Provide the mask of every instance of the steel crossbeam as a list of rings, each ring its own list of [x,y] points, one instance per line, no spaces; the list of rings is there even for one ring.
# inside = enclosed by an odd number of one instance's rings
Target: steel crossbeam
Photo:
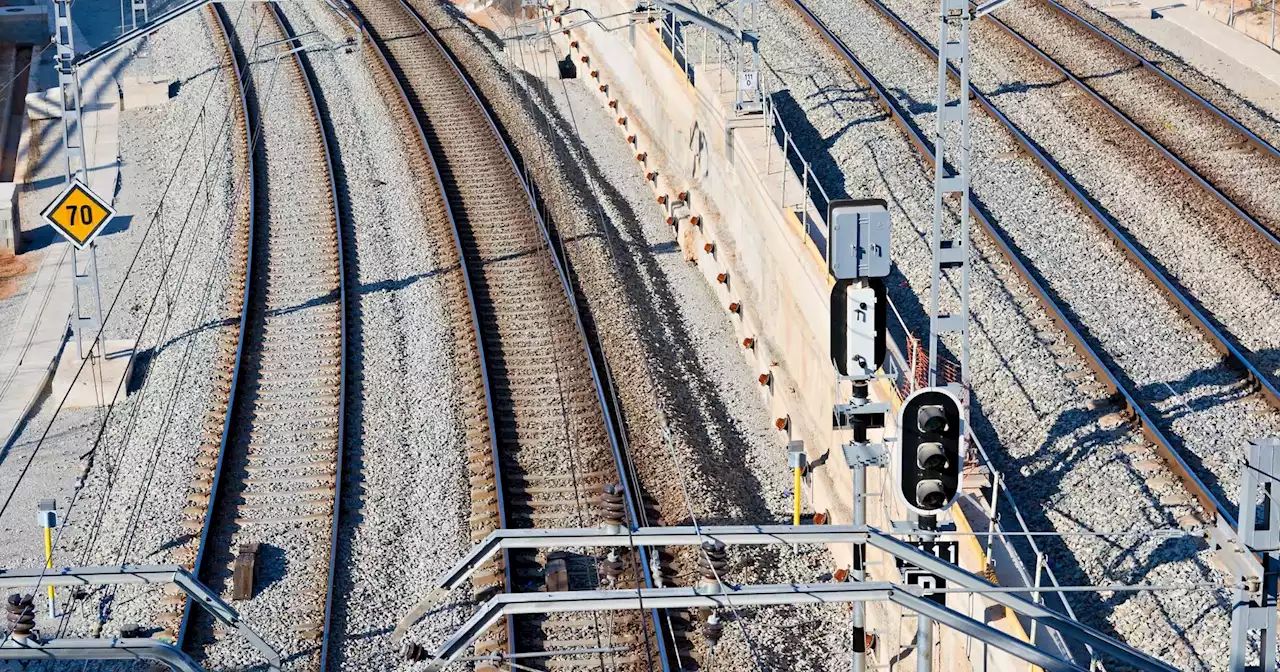
[[[1084,672],[1083,668],[1062,660],[1027,643],[907,591],[894,583],[834,583],[810,585],[794,584],[743,586],[720,594],[700,594],[696,588],[679,588],[502,594],[491,599],[442,645],[427,666],[428,670],[441,670],[465,651],[473,641],[502,618],[510,615],[590,611],[794,605],[813,605],[881,600],[888,600],[930,616],[1022,659],[1053,672]]]
[[[0,660],[28,660],[59,661],[76,660],[153,661],[161,663],[181,672],[204,672],[203,668],[189,656],[173,645],[151,638],[75,639],[65,638],[40,643],[9,639],[0,644]]]
[[[0,589],[28,588],[41,585],[50,586],[93,586],[135,584],[176,585],[184,591],[190,600],[244,638],[265,657],[270,670],[279,670],[281,665],[280,655],[240,618],[239,614],[217,594],[199,581],[183,567],[176,565],[117,565],[61,568],[0,569]],[[85,640],[56,640],[37,646],[25,646],[17,652],[28,655],[0,654],[0,658],[18,658],[41,659],[65,651],[70,655],[79,654],[77,659],[91,659],[84,651],[95,651],[111,655],[107,659],[117,659],[125,655],[117,652],[113,655],[111,641],[132,641],[89,639]],[[132,646],[124,650],[134,650],[140,647]],[[58,647],[50,648],[57,641]],[[167,655],[160,651],[157,655]]]

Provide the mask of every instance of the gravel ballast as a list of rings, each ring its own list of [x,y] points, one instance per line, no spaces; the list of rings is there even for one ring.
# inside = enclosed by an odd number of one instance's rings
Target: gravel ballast
[[[1171,527],[1189,507],[1159,504],[1159,496],[1178,493],[1176,485],[1152,486],[1135,468],[1150,454],[1127,455],[1121,448],[1141,440],[1125,429],[1100,427],[1105,411],[1088,409],[1089,396],[1061,377],[1081,364],[1055,354],[1041,325],[1043,317],[1004,265],[983,248],[983,263],[975,273],[975,385],[982,415],[978,430],[1023,502],[1040,503],[1032,515],[1031,525],[1040,528],[1110,530],[1131,527]],[[893,284],[896,301],[916,333],[922,332],[924,293],[927,289],[927,248],[922,237],[929,219],[930,174],[862,89],[786,7],[769,4],[761,14],[762,46],[769,61],[788,65],[781,73],[790,95],[812,127],[798,120],[793,131],[808,154],[820,158],[820,175],[831,194],[881,195],[888,190],[899,224],[895,240],[899,265],[911,290]],[[1081,618],[1124,636],[1137,645],[1191,670],[1223,657],[1226,627],[1224,603],[1212,593],[1167,593],[1108,598],[1072,598]],[[1164,580],[1197,583],[1214,577],[1196,545],[1188,540],[1102,543],[1088,538],[1071,538],[1063,544],[1050,544],[1050,563],[1064,583],[1116,580]],[[1044,227],[1075,208],[1059,203],[1036,220]],[[1046,179],[1039,179],[1035,196],[1055,189]],[[920,96],[911,91],[912,100],[932,99],[931,85]],[[1018,214],[1034,212],[1040,201],[1025,204]],[[1184,338],[1197,339],[1189,327]]]

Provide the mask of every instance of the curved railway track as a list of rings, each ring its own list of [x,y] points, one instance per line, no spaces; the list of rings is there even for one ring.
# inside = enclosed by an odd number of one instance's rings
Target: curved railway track
[[[1134,421],[1151,448],[1205,510],[1208,526],[1223,525],[1236,528],[1235,515],[1205,482],[1202,471],[1191,464],[1167,433],[1153,418],[1134,390],[1114,372],[1082,334],[1082,330],[1052,296],[1033,271],[1024,263],[1010,238],[990,220],[974,200],[971,213],[1008,262],[1032,291],[1039,303],[1101,385],[1101,396],[1121,414]],[[799,0],[790,0],[791,5],[853,69],[859,78],[869,86],[879,104],[903,131],[907,138],[932,166],[935,160],[933,145],[910,119],[909,113],[902,109],[895,96],[860,62],[849,48],[814,14]],[[1047,162],[1037,149],[1015,130],[1014,135],[1026,143],[1025,148]],[[996,109],[987,107],[996,119],[1003,118]],[[986,100],[975,92],[975,98],[981,103]]]
[[[536,202],[491,114],[454,59],[417,12],[404,1],[354,3],[369,34],[365,42],[380,87],[402,104],[394,111],[407,136],[419,139],[424,207],[437,221],[427,227],[441,251],[456,261],[451,307],[462,356],[455,364],[471,389],[465,414],[471,482],[471,533],[477,541],[497,528],[590,527],[615,518],[626,524],[643,521],[644,512],[614,408],[606,392],[611,387],[586,337],[562,253],[540,215]],[[524,664],[626,670],[663,669],[666,658],[662,628],[654,612],[566,615],[515,618],[476,646],[477,656],[525,655]],[[621,587],[650,584],[647,550],[618,564],[603,562],[604,549],[574,549],[560,553],[510,553],[477,573],[471,582],[477,600],[499,591],[591,589],[610,582]]]
[[[246,163],[250,229],[241,328],[232,373],[228,410],[210,478],[196,481],[193,501],[208,500],[195,571],[205,583],[231,598],[237,554],[259,544],[251,598],[236,603],[244,620],[274,643],[294,670],[324,670],[325,666],[342,465],[346,336],[345,288],[337,198],[328,144],[310,83],[295,53],[287,53],[296,43],[274,4],[251,4],[237,26],[219,5],[216,21],[238,72],[252,155]],[[190,650],[203,650],[209,666],[236,667],[254,659],[234,638],[220,639],[209,620],[188,610],[178,639]]]

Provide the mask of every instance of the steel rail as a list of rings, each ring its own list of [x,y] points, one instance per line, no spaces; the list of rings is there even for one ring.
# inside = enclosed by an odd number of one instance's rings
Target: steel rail
[[[1180,81],[1109,34],[1055,0],[1044,0],[1052,7],[1080,24],[1140,64],[1146,69],[1154,74],[1214,115],[1242,135],[1259,150],[1280,160],[1280,150],[1245,126],[1208,100],[1185,85]]]
[[[345,255],[343,245],[343,221],[332,156],[332,140],[326,131],[323,117],[316,95],[316,83],[310,68],[303,57],[302,45],[296,44],[289,54],[301,74],[323,150],[324,165],[329,178],[329,189],[332,196],[336,246],[340,333],[339,382],[337,429],[337,443],[329,563],[327,578],[319,672],[325,672],[328,667],[332,615],[339,540],[342,488],[345,460],[345,422],[348,336]],[[298,39],[278,3],[270,1],[269,7],[287,41],[293,41]]]
[[[212,529],[223,472],[224,460],[231,435],[231,428],[242,371],[243,358],[251,300],[253,262],[256,221],[256,179],[253,158],[253,134],[248,109],[247,83],[242,68],[248,67],[241,64],[232,46],[230,34],[220,5],[210,4],[208,10],[212,17],[210,21],[218,29],[214,39],[223,47],[232,66],[228,72],[239,95],[239,109],[234,113],[240,115],[244,128],[244,145],[246,156],[244,180],[245,190],[237,195],[237,204],[240,197],[247,197],[248,224],[241,312],[238,328],[238,336],[222,432],[211,485],[210,495],[191,574],[198,577],[203,569],[208,539]],[[192,600],[188,599],[184,608],[176,641],[179,647],[185,651],[193,609]]]
[[[1207,193],[1215,198],[1248,224],[1274,247],[1280,248],[1280,238],[1201,174],[1165,145],[1155,138],[1130,117],[1093,88],[1073,74],[1064,66],[1020,33],[991,13],[985,17],[997,27],[1034,54],[1046,65],[1053,69],[1093,99],[1100,106],[1132,131],[1137,134],[1153,148],[1174,164],[1179,170],[1192,179]]]
[[[371,31],[359,9],[353,6],[348,7],[358,23],[366,46],[376,57],[388,80],[394,87],[422,147],[423,155],[430,166],[451,231],[468,305],[484,395],[491,457],[494,465],[495,493],[500,528],[508,528],[506,498],[499,458],[499,451],[489,369],[485,360],[484,341],[470,272],[462,244],[462,238],[454,213],[454,207],[447,195],[437,160],[428,140],[421,120],[415,112],[404,85],[396,74],[380,42]],[[514,585],[509,554],[504,551],[502,565],[505,586]],[[508,640],[515,640],[514,624],[508,623]]]
[[[624,450],[620,419],[606,392],[606,385],[613,390],[613,380],[602,377],[601,368],[587,335],[572,283],[567,272],[568,260],[562,248],[557,245],[541,213],[532,185],[525,178],[505,136],[501,132],[489,106],[483,99],[453,54],[408,0],[398,0],[440,51],[468,91],[482,113],[504,154],[513,173],[522,186],[531,211],[546,242],[573,316],[578,337],[590,363],[590,371],[603,416],[615,462],[624,491],[624,500],[628,514],[627,526],[634,527],[640,521],[644,509],[638,477],[631,472]],[[660,662],[664,671],[669,671],[669,658],[662,623],[657,610],[650,610]],[[639,548],[640,564],[646,587],[653,587],[649,549]]]
[[[252,54],[245,53],[243,59],[237,58],[231,36],[230,18],[221,6],[215,5],[213,9],[221,38],[233,62],[248,140],[247,171],[244,178],[248,183],[249,221],[243,301],[236,354],[228,404],[204,522],[193,575],[199,577],[206,557],[212,552],[207,543],[214,526],[223,483],[224,469],[229,444],[235,439],[237,430],[232,427],[237,405],[237,390],[243,379],[245,343],[248,331],[248,318],[253,306],[253,263],[259,211],[255,208],[257,171],[254,167],[256,146],[260,140],[263,118],[253,120],[249,115],[248,92]],[[333,494],[328,567],[326,573],[319,670],[326,670],[341,506],[341,487],[344,463],[347,356],[347,298],[342,235],[342,218],[330,143],[315,94],[315,84],[296,49],[290,53],[306,92],[328,179],[328,190],[332,200],[337,269],[338,361],[339,374],[336,395],[337,404]],[[190,644],[192,608],[188,600],[177,641],[185,651]],[[274,2],[268,9],[287,41],[296,39]]]
[[[970,211],[1006,259],[1035,295],[1038,301],[1081,356],[1086,366],[1096,374],[1113,401],[1123,403],[1124,409],[1133,414],[1144,437],[1153,444],[1166,465],[1208,512],[1235,530],[1237,526],[1235,516],[1218,500],[1136,400],[1132,392],[1125,387],[1086,341],[1077,327],[1066,315],[1022,261],[1008,237],[984,214],[976,197],[971,200]],[[880,104],[930,165],[936,162],[933,145],[910,121],[895,99],[843,42],[836,36],[799,0],[789,0],[793,8],[847,61],[859,78],[867,84]]]
[[[502,133],[489,107],[452,53],[416,9],[407,0],[398,0],[399,5],[421,30],[422,35],[430,40],[467,90],[504,154],[513,174],[523,188],[530,210],[546,243],[572,315],[579,340],[590,363],[590,372],[624,493],[629,525],[634,526],[644,514],[637,477],[631,472],[618,411],[612,404],[607,390],[613,389],[613,382],[603,363],[603,353],[598,360],[591,346],[568,272],[567,258],[542,217],[533,187],[524,177],[506,138]],[[488,388],[488,368],[481,363],[485,379],[497,496],[502,527],[507,527],[497,435],[494,425],[492,400]],[[665,629],[656,610],[649,611],[658,651],[658,657],[664,671],[669,670],[671,657],[667,645]],[[392,76],[419,130],[424,147],[432,154],[420,121],[412,111],[404,86],[400,83],[381,48],[375,46],[383,65]],[[440,192],[448,210],[460,259],[464,259],[460,233],[452,215],[452,208],[440,178],[436,160],[431,158]],[[653,588],[649,549],[641,548],[638,555],[645,587]],[[479,347],[480,329],[475,297],[470,288],[470,274],[464,271],[467,278],[468,296]],[[513,585],[510,562],[503,562],[507,588]],[[515,646],[514,622],[508,620],[508,646]],[[361,23],[368,35],[367,23],[361,16]]]

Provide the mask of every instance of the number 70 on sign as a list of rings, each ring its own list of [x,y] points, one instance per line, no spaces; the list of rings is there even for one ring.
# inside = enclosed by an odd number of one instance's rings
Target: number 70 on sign
[[[89,245],[111,220],[115,216],[115,212],[107,202],[94,193],[79,180],[74,180],[40,213],[43,219],[78,249],[82,249]]]

